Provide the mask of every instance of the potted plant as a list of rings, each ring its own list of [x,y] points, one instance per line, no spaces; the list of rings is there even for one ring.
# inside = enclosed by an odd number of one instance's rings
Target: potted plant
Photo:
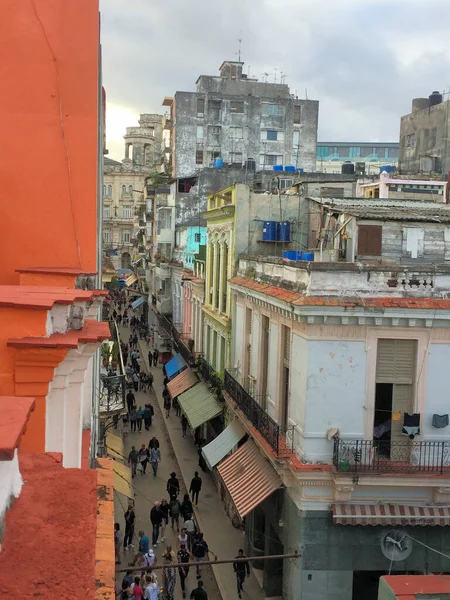
[[[101,351],[102,363],[103,367],[107,367],[110,361],[111,357],[111,351],[108,343],[106,343],[101,346]]]
[[[114,341],[112,351],[112,358],[111,362],[113,366],[117,366],[119,363],[120,352],[119,351],[119,346],[118,341]]]

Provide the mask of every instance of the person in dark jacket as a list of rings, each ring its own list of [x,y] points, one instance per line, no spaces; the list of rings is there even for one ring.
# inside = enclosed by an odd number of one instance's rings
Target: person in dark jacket
[[[148,448],[149,448],[150,451],[153,448],[158,449],[160,448],[160,444],[158,439],[154,436],[150,439],[150,440]]]
[[[130,505],[124,515],[125,521],[124,549],[126,549],[130,546],[131,547],[134,534],[135,522],[136,517],[135,516],[134,508]]]
[[[248,577],[250,573],[249,562],[233,562],[233,568],[236,575],[237,585],[238,597],[241,598],[241,593],[243,589],[243,584],[247,575]],[[235,558],[240,559],[246,558],[242,549],[239,549],[238,554]]]
[[[160,503],[156,501],[153,507],[150,512],[150,520],[152,524],[152,542],[154,547],[157,547],[158,538],[160,529],[162,522],[164,516],[160,509]]]
[[[183,412],[182,418],[181,416],[182,435],[183,438],[186,437],[187,431],[188,421],[186,416]]]
[[[129,390],[126,397],[127,403],[128,413],[130,413],[135,403],[135,398],[134,393],[130,390]]]
[[[179,481],[176,476],[175,472],[172,472],[169,479],[167,483],[167,491],[171,500],[176,499],[180,491],[180,486]]]
[[[192,501],[195,507],[197,507],[198,503],[199,492],[200,492],[202,485],[202,481],[201,477],[199,477],[198,471],[196,471],[193,478],[192,478],[190,486],[189,491],[192,495]]]
[[[191,517],[193,513],[193,506],[188,494],[184,494],[183,500],[181,506],[181,514],[183,518],[184,521]]]
[[[157,367],[158,364],[159,352],[156,348],[153,353],[153,359],[154,367]]]
[[[148,431],[152,425],[153,409],[150,404],[145,404],[144,408],[144,412],[143,416],[144,420],[144,424],[146,431]]]

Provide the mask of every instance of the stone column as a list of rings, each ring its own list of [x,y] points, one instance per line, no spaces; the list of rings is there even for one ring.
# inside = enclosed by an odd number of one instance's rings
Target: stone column
[[[226,271],[225,246],[226,245],[222,242],[219,247],[220,248],[219,275],[219,300],[217,308],[219,312],[223,312],[225,310],[223,307],[224,282],[224,271]]]
[[[83,386],[83,400],[82,421],[83,429],[90,429],[92,421],[93,395],[93,356],[89,358],[86,373],[86,375]]]
[[[212,301],[211,305],[213,309],[218,309],[217,302],[217,277],[219,266],[219,253],[218,244],[217,241],[214,245],[213,261],[212,278],[213,285],[212,286],[213,290],[212,295]]]
[[[64,432],[63,455],[63,466],[67,468],[81,468],[82,440],[82,410],[83,386],[86,372],[86,368],[73,369],[69,377],[69,385],[67,394],[65,399],[64,416]]]
[[[46,400],[46,428],[45,451],[63,453],[64,423],[64,414],[67,390],[68,388],[68,375],[55,375],[50,385]]]

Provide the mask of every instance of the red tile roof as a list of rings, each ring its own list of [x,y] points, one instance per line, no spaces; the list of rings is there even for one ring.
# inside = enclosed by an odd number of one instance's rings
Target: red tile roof
[[[62,348],[77,349],[79,344],[88,343],[96,343],[111,338],[109,326],[107,322],[85,319],[84,326],[81,330],[71,330],[64,334],[53,334],[48,337],[26,337],[13,339],[9,339],[7,343],[8,347],[23,348],[35,347],[46,348]]]
[[[0,589],[5,598],[29,598],[37,596],[49,598],[70,598],[74,600],[96,599],[96,547],[97,513],[97,469],[63,469],[56,455],[19,452],[19,463],[24,482],[21,492],[6,515],[5,534],[0,555]],[[26,568],[20,570],[20,578],[12,576],[26,559]]]
[[[31,267],[27,268],[16,269],[16,272],[23,273],[36,273],[49,274],[72,275],[94,275],[97,273],[95,271],[89,272],[84,271],[77,268],[69,267]]]
[[[397,597],[402,599],[410,595],[415,598],[415,594],[424,594],[428,595],[443,594],[450,594],[450,576],[446,575],[392,575],[383,577],[384,581],[388,584]]]
[[[34,410],[35,402],[35,398],[21,397],[0,396],[0,412],[1,416],[0,423],[0,460],[12,460],[16,449],[19,445],[21,437],[25,430],[30,413]]]
[[[95,290],[89,291],[62,287],[44,286],[21,286],[5,285],[0,287],[0,307],[15,307],[35,309],[50,309],[56,304],[72,304],[76,301],[83,301],[88,302],[98,296],[103,296],[109,293],[105,290]]]
[[[240,277],[235,277],[230,280],[230,283],[264,294],[291,304],[295,306],[328,306],[351,307],[364,307],[405,308],[432,309],[450,310],[450,299],[444,299],[401,297],[374,297],[342,298],[334,296],[306,296],[298,292],[291,291],[281,287],[259,282],[252,279]]]

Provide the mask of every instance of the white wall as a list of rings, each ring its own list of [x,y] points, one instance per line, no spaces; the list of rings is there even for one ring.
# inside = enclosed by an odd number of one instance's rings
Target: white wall
[[[308,341],[294,332],[292,337],[291,358],[290,381],[289,415],[290,425],[294,424],[296,429],[294,438],[295,450],[299,453],[301,453],[300,445],[303,445],[303,434],[305,427],[306,397],[308,378]]]
[[[261,338],[261,318],[262,318],[260,313],[252,309],[252,323],[251,346],[252,347],[251,362],[249,370],[250,375],[256,378],[257,384],[261,376],[259,369],[260,346]]]
[[[232,342],[233,346],[232,353],[232,367],[239,367],[239,372],[242,373],[243,356],[244,338],[244,308],[237,303],[234,318]]]
[[[269,345],[268,360],[268,383],[267,387],[268,391],[267,412],[272,418],[276,419],[276,408],[275,403],[278,396],[278,366],[279,362],[278,357],[278,343],[279,339],[278,330],[278,324],[270,321]]]
[[[421,432],[425,440],[448,440],[450,437],[450,427],[439,429],[432,427],[432,417],[434,413],[441,415],[446,414],[450,414],[450,403],[448,397],[448,391],[450,388],[450,344],[431,344],[429,350],[426,377],[427,375],[425,414],[421,415]],[[417,367],[420,373],[421,366],[420,361]]]
[[[13,459],[9,461],[0,461],[0,523],[4,520],[5,514],[13,499],[19,496],[22,486],[22,479],[19,468],[18,453],[17,448],[16,450]]]
[[[332,442],[326,439],[327,430],[332,427],[338,427],[342,438],[363,438],[365,412],[364,408],[366,365],[365,343],[360,341],[308,341],[308,370],[304,452],[306,459],[318,461],[332,459]],[[293,360],[297,360],[294,353]]]

